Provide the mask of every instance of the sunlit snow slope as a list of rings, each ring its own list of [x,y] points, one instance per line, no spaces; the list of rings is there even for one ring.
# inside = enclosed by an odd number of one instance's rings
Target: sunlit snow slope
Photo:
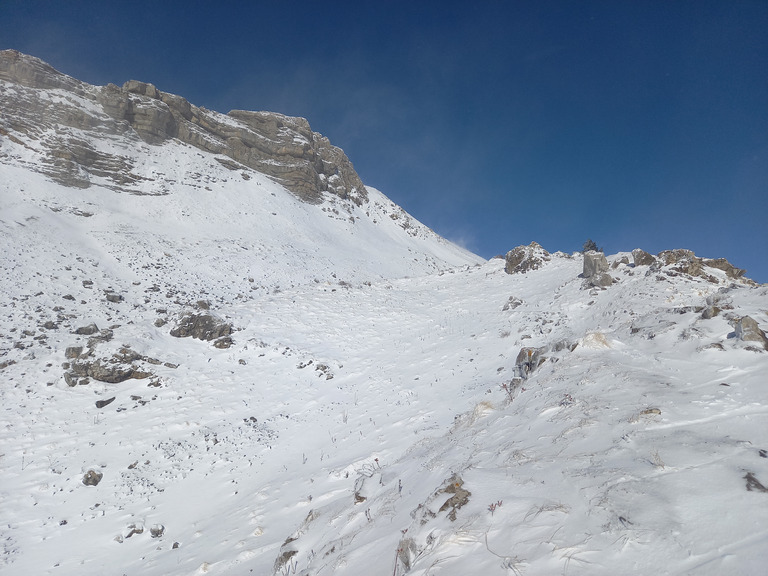
[[[602,290],[584,285],[582,255],[555,254],[537,270],[508,275],[500,258],[486,262],[435,235],[373,188],[360,203],[325,193],[322,203],[308,204],[254,169],[230,169],[214,156],[171,139],[159,146],[80,134],[103,153],[128,158],[138,182],[120,190],[92,175],[89,188],[64,187],[37,170],[44,140],[0,132],[0,377],[0,574],[284,575],[651,574],[760,575],[768,564],[768,356],[762,341],[745,339],[738,320],[749,315],[764,332],[768,327],[768,287],[735,280],[716,268],[696,277],[667,265],[634,265],[629,254],[611,256],[613,284]]]

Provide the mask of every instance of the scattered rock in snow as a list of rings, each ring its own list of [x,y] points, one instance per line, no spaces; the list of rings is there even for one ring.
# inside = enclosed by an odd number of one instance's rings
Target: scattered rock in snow
[[[522,347],[518,354],[515,363],[516,368],[520,377],[525,378],[543,363],[545,359],[542,355],[544,348],[526,347]]]
[[[71,347],[67,347],[65,351],[65,357],[68,359],[75,359],[79,358],[83,350],[83,346],[73,346]]]
[[[85,474],[82,479],[82,483],[87,486],[95,486],[99,484],[103,477],[103,473],[100,472],[93,469],[89,469]]]
[[[94,323],[89,324],[89,325],[77,328],[74,333],[78,335],[91,335],[96,334],[99,330],[98,326]]]
[[[160,524],[154,524],[150,529],[150,536],[153,538],[159,538],[163,536],[165,529],[164,525]]]
[[[99,381],[109,383],[119,383],[131,378],[134,371],[134,367],[130,365],[118,364],[103,364],[101,360],[97,360],[94,362],[86,364],[86,369],[89,376]]]
[[[231,335],[232,331],[232,326],[211,314],[196,314],[186,313],[182,317],[176,327],[170,331],[171,336],[180,338],[187,337],[208,341],[215,340],[222,337]]]
[[[523,300],[514,296],[510,296],[507,302],[503,305],[502,311],[514,310],[523,304]]]
[[[445,501],[438,511],[439,513],[449,509],[448,517],[451,521],[455,521],[458,509],[468,503],[471,493],[462,487],[464,483],[459,475],[454,474],[448,482],[446,487],[441,492],[453,495]]]
[[[234,342],[230,336],[225,336],[215,340],[213,343],[213,347],[220,349],[226,349],[232,346]]]
[[[319,376],[325,375],[326,380],[334,379],[334,375],[331,369],[327,364],[323,363],[316,364],[315,370],[320,372]]]
[[[123,301],[125,299],[122,295],[110,292],[107,292],[105,295],[107,301],[114,303],[118,303]]]
[[[122,535],[125,539],[130,538],[134,535],[138,534],[142,534],[144,531],[144,525],[141,523],[132,523],[125,527]]]
[[[746,487],[747,491],[756,491],[761,492],[768,493],[768,489],[758,480],[752,472],[748,472],[743,478],[747,480]]]
[[[99,400],[95,402],[96,407],[100,409],[108,405],[114,401],[116,397],[112,397],[104,400]]]

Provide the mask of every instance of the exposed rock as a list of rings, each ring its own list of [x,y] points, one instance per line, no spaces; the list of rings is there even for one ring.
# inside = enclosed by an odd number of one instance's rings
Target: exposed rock
[[[123,532],[124,538],[129,538],[137,534],[142,534],[144,531],[144,525],[140,523],[132,523],[127,526]]]
[[[160,524],[154,524],[150,529],[150,534],[151,538],[159,538],[163,536],[165,529],[164,525]]]
[[[472,493],[462,487],[464,483],[460,476],[454,474],[448,482],[446,486],[442,491],[453,495],[445,501],[438,511],[441,512],[450,509],[448,517],[451,521],[455,521],[457,516],[457,510],[467,504]]]
[[[88,374],[96,380],[108,383],[119,383],[129,379],[133,376],[134,366],[119,364],[112,364],[108,365],[102,364],[101,360],[98,360],[88,365]]]
[[[502,311],[514,310],[518,307],[523,304],[523,300],[514,296],[510,296],[507,302],[503,305]]]
[[[602,252],[592,251],[583,253],[583,275],[585,278],[589,278],[597,274],[608,271],[609,266],[605,256]]]
[[[78,376],[71,372],[65,372],[63,375],[66,384],[70,387],[74,387],[78,385]]]
[[[0,370],[2,370],[14,364],[16,364],[16,360],[8,360],[0,362]]]
[[[509,251],[505,256],[506,261],[505,270],[508,274],[523,273],[538,269],[551,259],[550,254],[537,243],[533,242],[527,246],[519,246]]]
[[[605,256],[602,252],[592,251],[588,251],[583,254],[583,270],[582,277],[585,279],[588,286],[599,287],[605,287],[609,286],[613,283],[613,279],[607,272],[609,268],[608,262]]]
[[[542,355],[545,348],[523,347],[519,352],[515,362],[516,369],[520,377],[525,378],[543,363],[545,359]]]
[[[671,276],[683,274],[695,277],[699,277],[716,284],[721,282],[716,275],[713,275],[709,269],[715,269],[723,271],[728,279],[739,283],[755,286],[755,282],[745,277],[745,270],[734,267],[725,258],[713,259],[704,259],[696,257],[692,251],[684,249],[675,249],[658,253],[658,260],[651,270],[655,272],[661,270],[666,267],[665,273]]]
[[[89,469],[85,474],[82,479],[82,483],[87,486],[95,486],[99,484],[103,477],[103,473],[92,469]]]
[[[91,335],[95,334],[100,331],[98,327],[95,323],[78,328],[73,332],[78,335]]]
[[[621,264],[629,266],[628,265],[630,264],[629,259],[627,256],[621,256],[621,257],[617,259],[612,263],[611,268],[614,269],[618,268]]]
[[[113,359],[118,362],[123,363],[129,363],[144,359],[144,357],[130,348],[126,346],[119,348],[118,352],[113,355]]]
[[[0,109],[4,109],[5,132],[21,144],[24,136],[36,139],[45,136],[39,145],[48,151],[39,164],[40,170],[59,182],[72,187],[88,188],[93,178],[105,178],[122,187],[146,179],[134,173],[133,162],[127,157],[97,151],[88,142],[68,131],[56,130],[56,136],[51,137],[46,133],[48,127],[69,127],[81,131],[97,130],[102,134],[118,135],[155,145],[174,138],[205,151],[225,156],[239,164],[272,177],[303,200],[312,203],[322,203],[324,191],[359,204],[367,201],[367,191],[346,155],[321,135],[312,131],[307,120],[268,112],[231,111],[227,116],[191,105],[184,97],[162,92],[152,84],[130,80],[121,87],[111,84],[101,87],[92,86],[60,73],[39,59],[11,50],[2,50],[0,54],[0,79],[13,83],[15,90],[0,94]],[[38,91],[52,89],[64,90],[75,98],[63,98],[53,107]]]
[[[692,251],[684,249],[677,249],[673,250],[663,251],[658,254],[658,258],[663,265],[671,266],[670,271],[698,277],[704,277],[713,282],[717,282],[716,278],[704,274],[702,268],[702,259],[696,257]]]
[[[710,295],[706,298],[706,305],[703,310],[701,316],[704,319],[710,319],[715,317],[723,310],[731,310],[733,307],[729,300],[722,294],[718,293]]]
[[[106,300],[110,302],[117,303],[121,302],[125,299],[122,295],[114,293],[106,293]]]
[[[740,340],[748,342],[758,342],[768,351],[768,338],[763,330],[760,329],[757,322],[749,316],[744,316],[736,321],[734,325],[736,335]]]
[[[215,340],[213,344],[215,348],[222,349],[226,349],[231,347],[234,343],[231,337],[225,336]]]
[[[96,401],[95,406],[99,409],[103,408],[111,403],[115,400],[115,397],[108,398],[110,399]]]
[[[735,267],[729,261],[724,258],[717,259],[704,259],[703,264],[708,267],[723,270],[728,278],[734,280],[744,280],[746,284],[755,285],[756,283],[747,278],[745,278],[746,270]]]
[[[82,356],[75,362],[68,365],[69,371],[64,374],[64,378],[69,386],[87,384],[89,377],[101,382],[112,383],[119,383],[129,379],[142,379],[154,375],[137,367],[133,362],[149,360],[127,347],[122,347],[108,359],[98,359],[92,362],[84,361]],[[78,381],[78,377],[84,378]]]
[[[72,346],[66,348],[65,353],[65,357],[68,359],[77,359],[82,354],[83,348],[82,346]]]
[[[637,248],[632,251],[633,261],[635,266],[650,266],[656,263],[656,258],[647,252],[641,249]]]
[[[210,314],[196,314],[186,313],[181,319],[177,327],[171,330],[170,335],[176,337],[189,337],[209,341],[228,336],[232,333],[232,326],[229,324]]]
[[[713,304],[708,304],[703,310],[701,315],[702,319],[711,319],[718,315],[720,311],[719,307]]]
[[[88,340],[88,347],[92,348],[101,343],[110,341],[113,337],[113,331],[109,329],[100,330],[90,338]]]

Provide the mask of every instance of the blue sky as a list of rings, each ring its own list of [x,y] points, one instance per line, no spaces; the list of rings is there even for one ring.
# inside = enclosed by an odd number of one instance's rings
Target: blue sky
[[[130,78],[150,82],[164,91],[180,94],[196,105],[224,112],[234,109],[269,110],[307,118],[313,128],[345,150],[365,183],[376,187],[437,232],[488,258],[534,240],[549,250],[577,251],[589,236],[609,253],[640,247],[650,252],[685,247],[704,257],[725,257],[761,283],[768,279],[768,1],[590,1],[363,2],[219,1],[45,2],[33,0],[0,0],[0,48],[13,48],[44,59],[59,70],[93,84],[122,83]]]

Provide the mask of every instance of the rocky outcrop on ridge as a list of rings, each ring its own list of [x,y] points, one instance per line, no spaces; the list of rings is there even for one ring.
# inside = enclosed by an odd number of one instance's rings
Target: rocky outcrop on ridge
[[[754,281],[745,277],[746,270],[735,267],[724,258],[713,259],[699,258],[691,250],[683,249],[660,251],[651,267],[649,273],[662,272],[669,276],[674,276],[679,274],[703,278],[712,283],[719,283],[718,276],[712,271],[717,270],[724,272],[727,280],[750,285],[755,285]]]
[[[45,62],[14,50],[0,51],[0,79],[8,89],[0,89],[0,107],[4,112],[0,125],[0,135],[45,153],[39,169],[55,180],[66,185],[83,188],[90,186],[91,176],[108,177],[118,188],[144,178],[134,172],[131,157],[111,154],[96,150],[87,137],[90,132],[100,137],[121,136],[155,145],[174,139],[208,152],[228,157],[221,163],[233,169],[248,168],[270,176],[307,203],[321,203],[325,192],[361,204],[367,200],[367,191],[346,155],[321,135],[312,131],[307,120],[269,112],[232,111],[225,115],[192,105],[183,97],[163,92],[151,84],[130,80],[121,87],[111,84],[100,87],[89,85],[59,72]]]
[[[519,246],[509,251],[506,255],[505,259],[506,261],[505,270],[508,274],[523,273],[538,269],[551,259],[550,254],[536,242],[532,242],[527,246]]]

